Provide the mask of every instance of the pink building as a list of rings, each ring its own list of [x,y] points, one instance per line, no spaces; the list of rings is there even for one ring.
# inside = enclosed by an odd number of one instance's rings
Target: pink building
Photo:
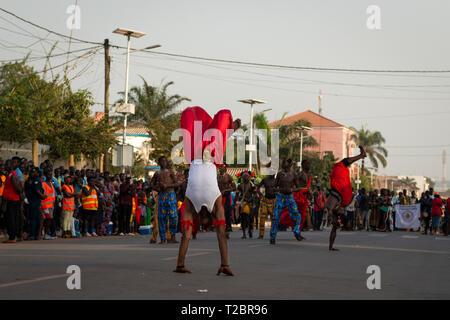
[[[308,135],[313,137],[319,145],[316,147],[306,149],[317,152],[322,156],[326,151],[332,151],[335,157],[340,160],[344,158],[353,156],[354,154],[355,143],[352,141],[351,137],[354,132],[353,130],[341,124],[322,116],[310,110],[284,118],[283,123],[289,125],[301,120],[309,122],[313,130],[308,131]],[[280,120],[270,123],[271,128],[281,124],[281,119]]]

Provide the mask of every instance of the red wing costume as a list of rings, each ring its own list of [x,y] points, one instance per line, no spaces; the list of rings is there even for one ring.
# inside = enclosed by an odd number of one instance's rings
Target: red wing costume
[[[217,171],[216,166],[223,163],[223,157],[226,147],[227,133],[227,129],[233,129],[233,119],[230,110],[220,110],[212,119],[209,115],[203,108],[197,106],[186,108],[182,113],[180,123],[180,127],[186,130],[183,135],[183,147],[186,161],[190,166],[188,183],[186,191],[186,196],[192,203],[197,213],[199,213],[202,207],[206,207],[209,212],[212,212],[215,202],[221,195],[218,185],[217,178]],[[203,159],[203,154],[205,150],[209,150],[211,155],[211,160]],[[225,220],[213,221],[215,226],[222,225],[225,227]],[[182,224],[187,223],[183,220]],[[206,136],[211,133],[210,137]]]
[[[350,178],[350,171],[348,167],[341,161],[334,165],[330,178],[331,185],[332,189],[335,189],[340,195],[342,199],[341,202],[341,206],[346,207],[351,203],[353,196],[353,191]]]

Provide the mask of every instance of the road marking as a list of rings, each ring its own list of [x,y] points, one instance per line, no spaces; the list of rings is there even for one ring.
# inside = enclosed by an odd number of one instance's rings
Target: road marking
[[[351,245],[337,244],[336,247],[338,248],[343,247],[341,248],[363,249],[381,250],[390,251],[408,252],[415,253],[422,253],[441,254],[445,254],[449,256],[450,252],[440,251],[429,250],[413,249],[400,248],[380,247],[371,246],[355,245]],[[310,242],[294,243],[293,242],[288,244],[292,245],[301,246],[307,245],[305,246],[314,246],[327,247],[330,245],[326,243],[314,243]]]
[[[211,252],[199,252],[201,253],[189,254],[185,256],[187,257],[191,257],[205,255],[213,253]],[[177,257],[172,257],[164,258],[161,260],[167,261],[171,260],[175,260],[178,259],[178,255]]]
[[[70,275],[68,274],[59,274],[61,275],[56,275],[44,277],[37,278],[35,279],[25,280],[9,283],[4,284],[0,284],[0,288],[2,288],[14,286],[31,283],[42,281],[55,279],[60,278],[67,277]]]
[[[417,239],[420,237],[416,236],[411,236],[406,235],[402,236],[402,238],[409,239]]]
[[[435,240],[439,240],[450,241],[450,238],[442,238],[436,237]]]
[[[72,258],[77,257],[77,258],[81,257],[85,257],[85,255],[63,255],[55,254],[51,255],[47,254],[0,254],[0,257],[53,257],[67,257]]]
[[[266,246],[269,246],[269,244],[260,244],[256,245],[252,245],[248,247],[251,248]]]
[[[388,235],[386,234],[371,234],[368,236],[375,237],[385,237]]]

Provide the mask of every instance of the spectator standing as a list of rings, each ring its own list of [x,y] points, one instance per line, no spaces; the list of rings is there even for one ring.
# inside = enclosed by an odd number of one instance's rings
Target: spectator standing
[[[63,233],[62,237],[67,238],[71,238],[71,229],[73,214],[75,210],[75,196],[78,196],[79,194],[75,192],[75,188],[72,184],[72,177],[66,175],[64,178],[64,184],[62,187],[63,198],[62,203],[62,225]]]
[[[433,230],[435,234],[435,235],[439,235],[441,218],[443,214],[443,210],[442,212],[444,206],[443,202],[438,193],[435,193],[435,196],[432,202],[432,209],[431,214]]]
[[[28,224],[29,228],[28,233],[29,233],[28,240],[38,240],[40,235],[39,234],[41,223],[41,211],[40,213],[41,200],[45,200],[44,191],[42,186],[42,182],[39,176],[39,168],[32,168],[26,183],[25,184],[25,194],[29,204],[28,220]]]
[[[51,168],[46,168],[44,171],[45,181],[41,184],[43,185],[44,193],[45,198],[41,200],[41,205],[40,209],[43,216],[43,221],[41,222],[40,237],[42,233],[42,228],[44,228],[44,240],[54,240],[54,236],[50,235],[50,231],[52,223],[54,216],[55,203],[56,195],[56,191],[51,178],[52,176]]]
[[[84,225],[81,231],[85,233],[85,236],[90,237],[93,235],[96,236],[95,232],[93,232],[94,227],[95,219],[97,215],[99,205],[98,200],[98,193],[97,189],[95,185],[95,177],[88,177],[88,184],[82,188],[82,214],[84,222]]]
[[[347,219],[345,227],[347,230],[351,231],[355,230],[353,228],[357,203],[356,197],[354,196],[352,200],[348,206],[346,208],[346,217]]]
[[[369,202],[369,198],[364,187],[360,191],[359,207],[361,214],[362,229],[366,229],[366,231],[369,231],[369,208],[370,210]]]
[[[3,194],[3,200],[6,201],[6,217],[7,231],[9,238],[8,240],[4,241],[4,243],[16,243],[16,239],[20,237],[21,204],[23,199],[23,188],[18,176],[17,171],[20,162],[20,158],[14,157],[11,162],[12,168],[6,179]]]
[[[314,194],[313,215],[313,230],[317,231],[321,231],[321,227],[323,214],[323,210],[325,205],[325,200],[323,192],[320,186],[319,187],[318,185],[317,190]]]
[[[132,199],[134,195],[132,194],[131,179],[131,175],[127,174],[124,182],[120,186],[120,190],[119,199],[120,197],[119,220],[118,225],[119,229],[118,232],[120,236],[131,233],[129,228],[130,224],[130,220],[132,212]]]

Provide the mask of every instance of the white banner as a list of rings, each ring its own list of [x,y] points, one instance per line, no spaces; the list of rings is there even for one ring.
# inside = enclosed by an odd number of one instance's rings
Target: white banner
[[[420,204],[413,205],[395,205],[396,219],[395,223],[397,228],[402,229],[416,229],[420,227]]]

